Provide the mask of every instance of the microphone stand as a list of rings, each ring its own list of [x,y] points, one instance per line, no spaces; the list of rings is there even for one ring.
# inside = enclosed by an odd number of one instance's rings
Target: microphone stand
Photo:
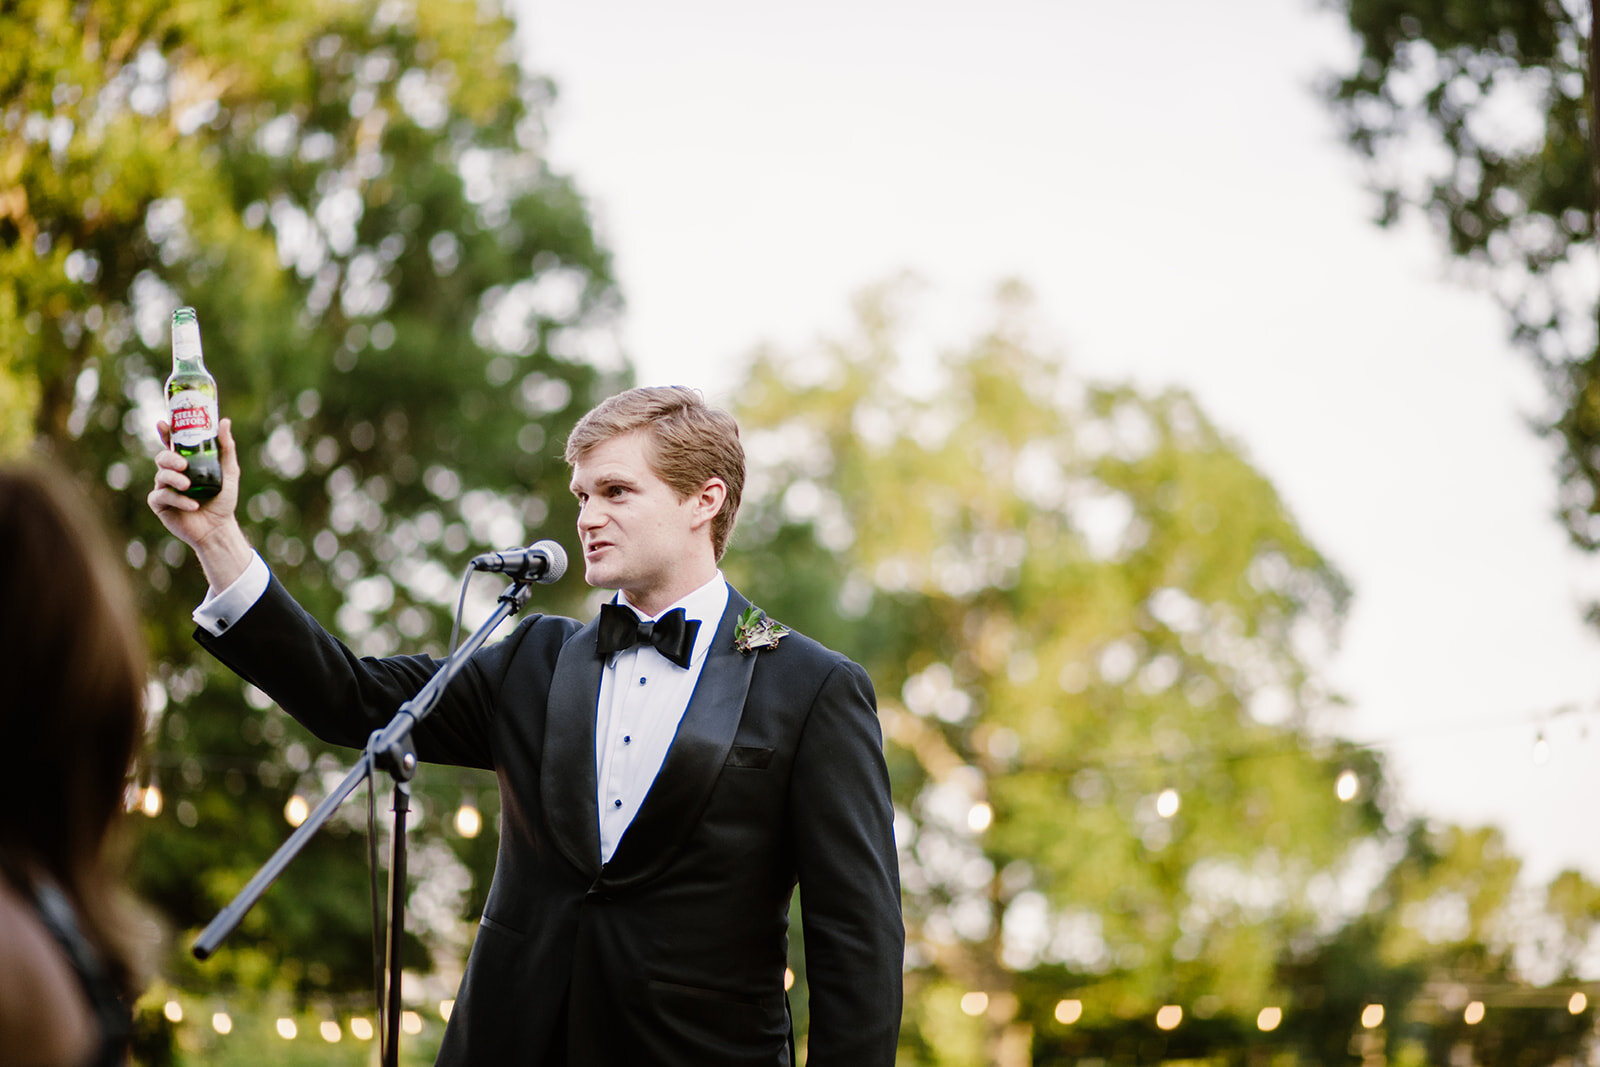
[[[332,792],[328,794],[230,902],[198,936],[191,950],[198,960],[207,960],[336,810],[363,780],[372,780],[377,769],[387,772],[394,781],[394,796],[388,919],[388,984],[382,1043],[383,1067],[398,1067],[401,1004],[401,949],[403,937],[406,870],[405,823],[409,809],[410,781],[418,765],[411,736],[412,728],[435,709],[445,689],[499,623],[522,608],[530,595],[533,577],[517,576],[500,596],[493,614],[451,654],[444,664],[413,698],[403,703],[389,724],[371,734],[359,761]]]

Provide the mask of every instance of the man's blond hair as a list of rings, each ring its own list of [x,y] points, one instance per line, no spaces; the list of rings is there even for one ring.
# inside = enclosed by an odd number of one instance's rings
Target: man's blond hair
[[[712,479],[720,479],[728,489],[724,503],[713,520],[711,533],[715,559],[721,559],[734,526],[745,477],[745,459],[736,421],[728,412],[709,406],[698,391],[681,386],[636,388],[610,397],[582,417],[568,437],[565,448],[565,459],[570,466],[604,441],[642,430],[648,443],[646,454],[652,469],[683,500],[698,492]]]

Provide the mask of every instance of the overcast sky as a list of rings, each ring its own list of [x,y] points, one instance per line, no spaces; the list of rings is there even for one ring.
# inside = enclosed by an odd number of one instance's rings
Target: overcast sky
[[[713,0],[515,0],[530,67],[554,77],[562,95],[550,118],[550,159],[588,194],[629,304],[622,339],[643,384],[690,383],[726,403],[743,359],[762,341],[796,348],[846,327],[853,293],[909,269],[928,281],[923,334],[956,347],[984,323],[987,296],[1002,278],[1022,278],[1037,293],[1042,335],[1089,377],[1188,388],[1277,486],[1311,538],[1351,580],[1356,598],[1327,676],[1350,701],[1342,732],[1384,742],[1408,812],[1504,826],[1537,879],[1574,864],[1600,879],[1600,743],[1600,646],[1579,620],[1596,565],[1571,552],[1555,519],[1551,451],[1526,428],[1544,400],[1491,299],[1450,278],[1437,241],[1421,225],[1385,232],[1370,225],[1371,203],[1311,84],[1351,50],[1339,23],[1300,0],[1112,4],[1038,0],[943,3],[866,0],[779,5]],[[1547,762],[1534,763],[1539,732],[1551,743]]]

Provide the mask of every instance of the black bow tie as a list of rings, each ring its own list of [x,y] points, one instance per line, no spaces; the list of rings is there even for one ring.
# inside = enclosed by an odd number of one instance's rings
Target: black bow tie
[[[689,667],[694,641],[700,625],[698,620],[688,620],[683,608],[676,608],[654,622],[641,621],[631,609],[614,603],[605,603],[601,608],[598,631],[598,653],[604,657],[637,644],[654,646],[668,660],[685,669]]]

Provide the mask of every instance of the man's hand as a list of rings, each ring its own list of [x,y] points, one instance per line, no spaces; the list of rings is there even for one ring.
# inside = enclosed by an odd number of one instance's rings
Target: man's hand
[[[146,499],[151,509],[173,535],[189,545],[199,559],[213,592],[220,592],[239,577],[250,563],[252,550],[235,516],[239,495],[240,470],[229,418],[219,420],[219,441],[223,483],[221,491],[206,501],[197,500],[182,493],[191,484],[185,472],[188,461],[172,449],[170,423],[161,421],[156,425],[164,448],[157,456],[154,486]]]

